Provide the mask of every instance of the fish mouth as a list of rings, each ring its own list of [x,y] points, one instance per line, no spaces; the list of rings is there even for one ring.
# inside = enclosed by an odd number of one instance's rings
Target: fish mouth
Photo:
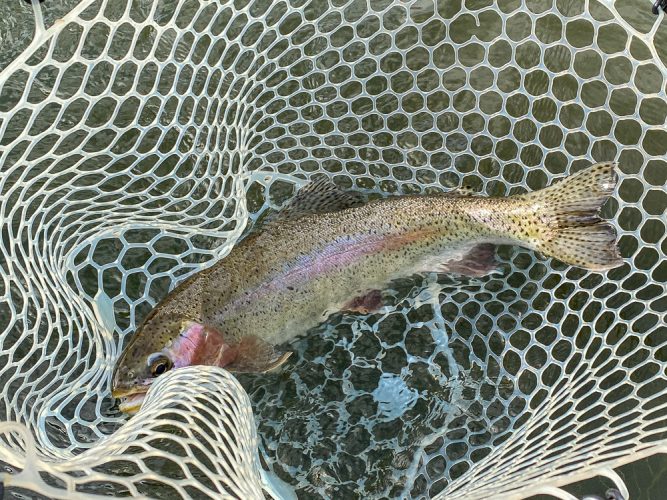
[[[112,391],[112,396],[117,399],[120,399],[120,403],[118,407],[121,412],[131,415],[133,415],[137,413],[141,407],[148,391],[148,387],[143,388],[125,389],[117,389]]]

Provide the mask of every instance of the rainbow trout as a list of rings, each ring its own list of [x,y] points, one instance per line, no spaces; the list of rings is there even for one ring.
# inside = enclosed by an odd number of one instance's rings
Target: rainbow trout
[[[327,180],[305,186],[282,211],[258,229],[248,234],[223,260],[182,282],[149,313],[117,361],[112,382],[113,397],[122,398],[121,411],[136,412],[151,382],[171,369],[197,364],[219,366],[235,372],[263,372],[281,365],[290,354],[276,352],[273,347],[304,333],[338,310],[373,312],[382,306],[379,291],[395,278],[422,272],[439,272],[482,277],[495,268],[495,244],[509,244],[523,246],[577,267],[599,271],[621,265],[613,226],[599,218],[599,209],[615,188],[617,177],[613,163],[599,163],[538,192],[502,198],[472,196],[456,191],[442,195],[396,196],[364,203],[357,194],[341,190]]]

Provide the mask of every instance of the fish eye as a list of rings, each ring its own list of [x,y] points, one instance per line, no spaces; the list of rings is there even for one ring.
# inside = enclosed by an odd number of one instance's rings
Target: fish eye
[[[172,365],[171,360],[167,357],[163,355],[160,355],[150,360],[150,370],[153,376],[156,377],[165,373],[171,369]]]

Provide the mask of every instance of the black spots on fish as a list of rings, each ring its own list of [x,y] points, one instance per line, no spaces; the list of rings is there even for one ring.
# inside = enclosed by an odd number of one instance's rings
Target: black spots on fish
[[[532,225],[531,221],[527,219],[522,217],[521,217],[511,219],[517,225],[519,234],[524,237],[529,237],[529,232],[528,228]]]
[[[601,219],[599,215],[600,206],[610,197],[617,181],[614,163],[601,163],[584,170],[540,191],[519,198],[527,201],[530,207],[535,206],[539,207],[533,218],[536,224],[539,240],[536,246],[539,250],[562,261],[592,270],[602,270],[614,268],[622,263],[616,245],[616,233],[615,228]]]
[[[296,289],[292,286],[287,286],[286,288],[288,289],[286,290],[293,291]]]

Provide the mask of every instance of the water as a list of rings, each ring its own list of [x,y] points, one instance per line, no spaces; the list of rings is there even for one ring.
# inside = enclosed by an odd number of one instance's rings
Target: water
[[[537,298],[517,296],[515,290],[531,294],[524,270],[531,269],[528,278],[536,282],[548,273],[546,266],[534,265],[536,256],[503,248],[501,276],[469,283],[415,278],[394,285],[386,304],[392,312],[363,318],[337,315],[292,347],[296,358],[282,374],[242,378],[254,404],[266,454],[278,462],[275,469],[284,480],[316,485],[316,491],[302,491],[303,497],[359,495],[360,482],[367,493],[407,494],[405,480],[419,467],[419,449],[427,448],[428,464],[424,469],[435,477],[460,460],[472,439],[478,446],[507,434],[511,419],[520,414],[524,400],[512,397],[517,390],[530,390],[532,380],[499,375],[498,367],[484,361],[503,351],[506,342],[522,343],[529,333],[516,330],[517,317],[530,324],[531,312],[547,308],[550,297],[534,293]],[[500,16],[486,10],[482,20],[460,17],[441,44],[442,26],[435,22],[421,33],[424,44],[432,43],[437,67],[450,68],[442,82],[434,72],[422,71],[416,79],[406,72],[369,81],[364,90],[376,98],[377,113],[336,125],[348,135],[331,133],[333,122],[323,118],[316,129],[328,140],[327,147],[305,154],[287,138],[281,146],[294,156],[277,166],[280,173],[291,173],[299,161],[334,151],[332,156],[306,168],[321,168],[346,179],[348,174],[358,175],[360,187],[384,192],[417,191],[423,185],[451,187],[462,181],[491,195],[503,195],[522,186],[525,166],[546,165],[550,173],[563,173],[567,155],[584,155],[591,139],[584,134],[564,134],[558,128],[545,125],[556,116],[570,130],[584,126],[597,138],[593,150],[598,160],[612,159],[621,151],[621,168],[628,173],[644,160],[631,146],[638,138],[632,118],[614,126],[611,113],[602,108],[586,115],[584,106],[597,107],[609,97],[614,113],[632,115],[636,106],[635,94],[621,89],[608,96],[606,87],[595,84],[599,71],[612,83],[629,81],[631,69],[626,58],[603,68],[594,50],[580,50],[571,62],[572,52],[556,45],[545,51],[544,68],[535,56],[539,46],[533,41],[518,44],[515,61],[519,68],[535,68],[525,82],[527,94],[540,97],[548,90],[549,72],[566,71],[572,61],[578,75],[591,79],[581,88],[581,99],[560,107],[560,100],[574,99],[581,82],[565,73],[554,80],[554,96],[542,96],[531,108],[535,120],[511,121],[524,115],[531,102],[521,91],[505,99],[494,89],[481,95],[478,113],[472,91],[490,87],[497,72],[497,86],[503,93],[517,90],[521,77],[517,68],[502,66],[509,60],[513,46],[500,40],[489,52],[488,64],[467,74],[456,64],[473,68],[485,55],[470,35],[487,42],[502,32]],[[0,69],[16,56],[33,32],[28,7],[18,2],[0,4],[0,34],[5,34]],[[347,46],[335,76],[350,83],[341,89],[342,98],[353,98],[361,92],[358,82],[378,69],[391,73],[403,64],[402,55],[389,54],[378,62],[357,59],[354,46]],[[657,498],[667,485],[665,458],[655,457],[619,468],[634,498]],[[543,15],[534,30],[541,43],[554,43],[563,29],[570,44],[585,46],[595,34],[591,24],[571,22],[564,28],[558,14]],[[314,101],[303,95],[294,96],[293,106],[301,106],[309,119],[316,119],[324,106],[336,107],[336,91],[315,73],[305,84],[319,90]],[[620,11],[632,26],[646,33],[653,23],[649,5],[641,2],[617,2]],[[119,294],[121,271],[141,267],[148,258],[139,249],[107,273],[103,287],[112,296]],[[667,103],[654,99],[638,105],[638,115],[648,123],[664,123]],[[529,16],[519,13],[506,26],[513,40],[521,40],[531,31]],[[612,51],[626,42],[625,30],[611,29],[600,40],[600,49]],[[576,494],[602,493],[609,484],[592,480],[570,487]],[[45,7],[47,26],[76,2],[47,3]],[[111,238],[93,259],[99,263],[113,262],[119,251]],[[650,68],[637,74],[637,86],[651,90],[661,78]],[[622,200],[639,200],[643,185],[630,182],[620,186]],[[404,61],[410,70],[419,71],[427,55],[417,47]],[[623,228],[638,228],[642,216],[626,209],[618,217]],[[430,18],[430,3],[416,2],[408,14],[417,20]],[[641,205],[650,213],[664,213],[664,201],[657,193]],[[137,275],[125,291],[137,301],[148,285]],[[373,100],[362,96],[352,103],[353,111],[363,117],[372,109]],[[251,186],[248,203],[253,211],[265,205],[264,192]],[[382,18],[388,26],[404,22],[407,11],[396,8]],[[533,190],[544,186],[547,178],[535,169],[525,182]],[[559,11],[574,16],[582,2],[557,1]],[[667,30],[664,19],[656,48],[664,61]],[[129,325],[130,309],[118,307],[117,320],[124,330]],[[97,291],[96,272],[81,283],[92,297]],[[101,71],[92,80],[90,89],[105,88],[108,74]],[[647,47],[638,39],[631,46],[633,56],[646,58]],[[408,48],[416,36],[406,29],[395,42]],[[645,142],[644,148],[659,155],[661,135]],[[636,241],[629,237],[620,243],[623,255],[632,255]],[[157,102],[142,109],[143,116],[149,124],[159,108]],[[291,192],[291,186],[276,187],[274,202],[283,201]],[[521,149],[519,160],[516,142],[528,144],[537,139],[552,152],[539,147]],[[170,283],[160,282],[149,293],[153,299],[165,294]],[[92,117],[102,120],[112,106],[101,101]],[[531,12],[543,12],[552,2],[526,2]],[[374,38],[368,49],[382,53],[386,40]],[[647,239],[660,240],[660,227],[647,227]],[[434,437],[433,429],[448,428],[447,443]],[[516,137],[492,148],[488,137]],[[362,147],[358,163],[344,143]],[[607,15],[602,4],[591,2],[591,9],[602,18]],[[654,163],[655,186],[661,187],[660,162]],[[320,65],[338,64],[333,55],[318,61]],[[430,304],[423,293],[434,288],[435,304]],[[151,43],[151,32],[141,35],[140,45]],[[452,478],[466,471],[452,466],[448,471]],[[445,485],[436,481],[428,493],[435,494]],[[186,264],[199,263],[211,255],[191,258]],[[387,93],[388,89],[406,94],[401,100]],[[500,11],[513,11],[516,2],[508,2]],[[169,121],[175,110],[167,107],[163,119]],[[441,7],[446,18],[456,5]],[[474,309],[473,297],[489,314]],[[138,171],[149,172],[153,166],[146,162]],[[511,371],[518,368],[517,359],[508,361]],[[382,132],[384,126],[395,133],[396,139]],[[174,142],[167,137],[163,144],[168,151]],[[425,492],[426,485],[416,484],[415,492]],[[140,316],[148,311],[145,303],[138,308]],[[352,19],[357,14],[352,7],[345,16]],[[439,114],[436,122],[423,110]],[[430,93],[425,100],[414,88]],[[440,452],[447,456],[448,463],[436,458]],[[437,132],[417,136],[435,127]],[[615,215],[612,203],[606,215]],[[549,337],[548,327],[538,334]],[[104,32],[94,35],[102,43]],[[176,55],[188,53],[186,45]],[[540,352],[531,363],[540,363]],[[386,400],[401,401],[393,407]],[[195,168],[191,162],[180,168]]]

